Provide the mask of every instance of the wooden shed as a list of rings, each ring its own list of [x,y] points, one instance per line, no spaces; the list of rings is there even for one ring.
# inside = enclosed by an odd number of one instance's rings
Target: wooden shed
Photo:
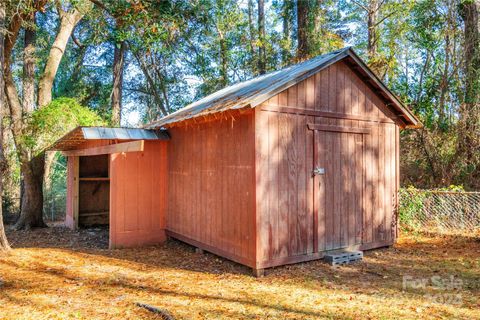
[[[162,240],[167,235],[258,270],[270,267],[322,258],[327,251],[342,249],[370,249],[392,245],[396,237],[397,192],[399,185],[399,129],[420,126],[418,120],[382,83],[349,47],[223,89],[144,127],[145,132],[168,134],[169,140],[155,139],[140,152],[136,150],[123,154],[116,150],[109,156],[110,170],[110,226],[116,229],[111,233],[111,244],[132,245],[143,242],[118,241],[119,234],[144,230],[151,240]],[[83,142],[69,157],[69,172],[79,169],[74,157],[91,142]],[[152,234],[161,229],[163,234],[156,239]],[[142,220],[145,211],[151,220]],[[131,198],[136,205],[127,206]],[[69,201],[75,200],[69,190]],[[128,169],[136,167],[135,175]],[[121,197],[125,203],[116,205]],[[69,173],[69,179],[79,175]],[[141,201],[150,201],[146,207]]]
[[[105,225],[109,227],[109,244],[110,248],[136,246],[160,243],[166,240],[165,234],[167,161],[167,142],[169,137],[166,131],[123,128],[78,127],[51,146],[51,150],[62,150],[67,159],[67,186],[66,225],[73,229],[84,227]]]

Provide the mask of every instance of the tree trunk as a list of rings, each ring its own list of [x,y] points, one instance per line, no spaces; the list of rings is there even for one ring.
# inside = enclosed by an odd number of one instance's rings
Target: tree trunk
[[[297,48],[297,60],[301,61],[307,59],[309,54],[308,24],[308,1],[302,0],[297,0],[297,39],[298,43]]]
[[[480,28],[479,22],[480,0],[464,0],[461,7],[462,13],[462,17],[464,21],[464,38],[465,43],[464,47],[465,67],[465,103],[467,104],[478,103],[480,95]]]
[[[162,116],[166,116],[168,114],[168,110],[166,109],[165,104],[162,99],[157,89],[157,86],[143,57],[141,52],[137,52],[133,50],[131,50],[139,64],[146,79],[149,88],[152,93],[154,100],[161,112]]]
[[[282,64],[287,65],[290,61],[291,58],[290,54],[291,44],[291,28],[292,6],[292,1],[284,1],[282,5],[282,38],[283,42],[282,55]]]
[[[45,157],[44,159],[45,163],[44,168],[44,188],[45,192],[48,196],[51,190],[51,181],[50,176],[52,172],[52,168],[53,166],[56,153],[56,151],[50,151],[45,153]]]
[[[32,12],[28,18],[28,23],[33,25],[33,27],[25,29],[24,38],[24,47],[23,84],[23,112],[28,114],[34,111],[35,95],[35,40],[36,36],[35,25],[35,12]]]
[[[258,25],[259,45],[258,68],[259,74],[265,74],[266,72],[266,54],[265,43],[266,39],[265,34],[265,25],[264,4],[264,0],[258,0]]]
[[[42,107],[50,103],[52,99],[52,93],[54,80],[62,57],[65,51],[69,39],[75,26],[84,14],[75,9],[71,12],[63,12],[59,8],[59,13],[61,17],[60,27],[55,39],[50,50],[46,65],[42,76],[39,83],[38,94],[38,106]]]
[[[31,12],[25,20],[27,20],[29,27],[24,29],[23,67],[22,85],[23,89],[22,96],[22,109],[24,114],[29,114],[34,111],[35,107],[35,62],[36,64],[35,55],[35,40],[36,36],[35,25],[36,22],[35,17],[35,12]],[[24,188],[20,187],[20,198],[22,200]],[[23,172],[21,172],[21,177],[23,177]],[[23,181],[21,181],[21,185],[23,186]]]
[[[46,226],[43,220],[43,188],[44,166],[44,153],[34,158],[28,162],[21,163],[22,168],[23,178],[25,184],[25,188],[22,200],[22,208],[20,216],[15,225],[14,228],[18,230],[21,229],[29,229],[33,227],[46,227]]]
[[[45,224],[42,217],[43,210],[43,193],[41,187],[43,180],[40,184],[40,191],[37,185],[32,185],[33,182],[31,171],[27,170],[29,166],[38,167],[38,161],[34,161],[34,163],[30,163],[31,159],[30,152],[28,148],[22,140],[24,121],[24,114],[22,105],[20,101],[11,70],[10,65],[12,50],[16,42],[21,25],[21,20],[27,18],[16,13],[12,18],[5,41],[3,74],[5,82],[4,86],[9,108],[10,108],[11,126],[12,133],[18,158],[21,164],[21,170],[24,180],[25,191],[22,200],[22,208],[19,220],[16,225],[19,228],[43,227]],[[43,179],[43,159],[42,161],[41,170]]]
[[[126,49],[126,45],[125,41],[121,41],[121,42],[115,45],[114,53],[113,70],[113,85],[111,103],[112,101],[112,115],[111,122],[113,126],[120,126],[121,122],[122,98],[123,84],[124,62],[124,58]]]
[[[38,90],[38,107],[42,107],[49,104],[52,99],[52,93],[54,80],[60,63],[66,48],[69,39],[76,25],[80,21],[84,14],[75,8],[70,12],[66,12],[60,8],[58,9],[61,21],[58,32],[50,50],[43,74],[40,80]],[[28,223],[38,221],[42,221],[37,224],[29,224],[25,226],[27,228],[35,226],[45,226],[42,217],[43,207],[43,189],[35,186],[30,186],[26,180],[24,181],[25,189],[25,194],[34,190],[40,192],[36,196],[30,195],[36,201],[41,201],[41,205],[32,204],[31,208],[38,207],[42,209],[36,213],[36,217],[24,219]],[[50,152],[45,156],[41,157],[43,163],[42,176],[45,180],[46,191],[49,191],[51,185],[49,180],[55,154],[55,152]],[[24,203],[22,196],[22,216],[24,212]],[[31,209],[25,208],[30,214],[34,214]],[[22,172],[24,179],[28,174]],[[30,179],[31,183],[36,181],[34,179]],[[27,167],[22,165],[22,169]],[[27,191],[28,188],[32,190]]]
[[[9,244],[5,234],[3,219],[2,202],[3,204],[3,179],[6,166],[5,167],[5,162],[3,144],[3,116],[5,112],[5,105],[4,76],[3,78],[4,70],[4,65],[3,67],[4,59],[4,38],[5,22],[6,10],[4,1],[1,1],[0,4],[0,251],[9,250]]]
[[[464,101],[459,111],[460,115],[459,126],[459,151],[463,153],[466,159],[471,159],[475,156],[480,144],[478,137],[480,130],[480,28],[479,22],[480,4],[480,0],[466,0],[461,2],[460,13],[464,22],[464,58],[465,92]]]
[[[377,34],[377,23],[379,7],[378,0],[370,0],[368,4],[367,21],[367,49],[369,61],[375,58],[377,54],[378,49]]]
[[[227,48],[227,44],[223,35],[224,34],[220,35],[220,42],[219,40],[220,48],[220,82],[222,87],[226,87],[228,84],[228,67]]]
[[[251,61],[251,68],[252,74],[256,75],[256,53],[255,55],[256,49],[255,43],[256,37],[256,33],[255,31],[256,29],[253,22],[254,8],[253,0],[248,0],[248,13],[249,35],[249,49]]]

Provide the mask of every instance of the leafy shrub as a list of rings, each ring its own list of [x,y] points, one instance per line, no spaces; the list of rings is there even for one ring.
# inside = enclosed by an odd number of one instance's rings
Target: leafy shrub
[[[465,191],[463,186],[450,185],[449,187],[428,190],[415,188],[413,185],[406,188],[400,188],[399,193],[399,206],[398,210],[400,223],[402,227],[417,229],[421,227],[422,222],[425,218],[425,210],[427,203],[431,205],[434,204],[439,205],[433,201],[433,192],[445,191],[458,192]]]
[[[105,123],[97,113],[90,109],[79,104],[75,99],[62,97],[54,100],[49,104],[33,112],[30,117],[27,128],[24,133],[22,138],[24,143],[35,153],[39,153],[49,146],[55,141],[73,129],[78,126],[90,126],[105,125]]]

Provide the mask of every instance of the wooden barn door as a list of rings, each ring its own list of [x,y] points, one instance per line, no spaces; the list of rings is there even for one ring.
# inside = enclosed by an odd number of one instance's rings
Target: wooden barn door
[[[339,131],[330,131],[326,128],[317,128],[314,132],[314,166],[313,170],[314,182],[314,236],[314,248],[316,252],[338,249],[361,244],[362,240],[363,205],[363,175],[364,171],[363,158],[363,134],[359,132],[348,132],[347,128],[335,128]]]

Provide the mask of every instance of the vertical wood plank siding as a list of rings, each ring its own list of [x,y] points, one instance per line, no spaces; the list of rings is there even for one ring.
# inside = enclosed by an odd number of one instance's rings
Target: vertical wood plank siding
[[[144,152],[118,153],[110,155],[110,248],[129,247],[161,243],[166,239],[165,230],[166,201],[167,189],[167,141],[145,141]]]
[[[66,209],[66,213],[65,224],[67,228],[73,229],[77,229],[78,225],[78,211],[78,173],[79,158],[71,156],[67,158],[67,176],[66,180],[67,186]]]
[[[171,141],[145,141],[145,151],[110,155],[110,247],[133,246],[164,241],[166,234],[253,268],[262,268],[319,258],[328,250],[346,247],[369,249],[392,244],[396,236],[395,212],[399,182],[399,132],[392,113],[377,95],[351,68],[342,62],[338,62],[282,92],[250,111],[233,116],[222,114],[215,120],[170,127]],[[68,185],[67,223],[71,226],[72,209],[73,161],[69,160],[67,181]],[[317,166],[325,168],[327,174],[313,176],[311,171]],[[100,142],[89,142],[79,148],[93,147],[96,143],[108,144],[116,142],[105,140]]]
[[[272,266],[290,262],[306,260],[316,257],[323,251],[340,247],[356,246],[362,248],[372,248],[391,244],[395,237],[394,208],[398,186],[398,128],[394,122],[392,113],[375,93],[344,62],[338,62],[270,99],[255,109],[255,131],[257,179],[256,201],[257,229],[257,266]],[[307,123],[356,128],[370,128],[370,134],[338,133],[319,131],[314,136],[313,131],[307,129]],[[311,110],[359,116],[360,120],[354,118],[327,118],[301,114],[300,110]],[[339,173],[335,179],[330,175],[312,177],[312,171],[316,164],[314,159],[323,159],[322,166]],[[281,107],[294,108],[298,113],[282,112]]]
[[[255,267],[255,248],[256,238],[255,213],[254,128],[253,111],[246,114],[193,125],[169,128],[171,139],[169,143],[169,184],[167,224],[168,234],[181,240],[249,266]]]

